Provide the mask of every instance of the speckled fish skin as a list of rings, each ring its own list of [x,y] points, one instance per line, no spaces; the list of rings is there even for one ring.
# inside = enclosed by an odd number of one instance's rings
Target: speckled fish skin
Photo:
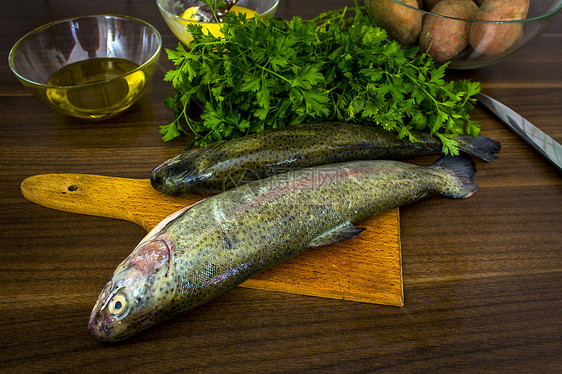
[[[461,157],[446,156],[430,167],[422,167],[396,161],[357,161],[298,170],[249,183],[210,197],[167,218],[146,236],[125,261],[118,267],[102,292],[91,314],[89,328],[93,335],[103,341],[117,341],[165,320],[198,307],[268,268],[299,254],[310,247],[335,243],[357,235],[363,231],[352,224],[389,209],[407,204],[432,195],[440,194],[454,198],[467,198],[479,189],[472,180],[475,170],[472,160]]]
[[[426,132],[413,132],[420,142],[412,143],[397,139],[395,135],[379,127],[345,123],[317,123],[287,127],[250,135],[237,139],[219,142],[181,154],[165,162],[153,170],[150,178],[152,186],[159,191],[176,196],[195,193],[212,193],[221,192],[238,185],[294,169],[357,160],[396,160],[416,156],[442,153],[442,142]],[[500,147],[499,143],[482,136],[461,135],[458,138],[460,150],[487,161],[493,160]]]

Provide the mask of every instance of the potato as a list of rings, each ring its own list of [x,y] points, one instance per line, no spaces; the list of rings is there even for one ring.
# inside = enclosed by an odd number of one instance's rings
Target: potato
[[[402,43],[410,44],[416,41],[420,33],[422,24],[423,13],[417,10],[419,9],[417,0],[399,0],[403,3],[415,8],[411,9],[392,0],[371,0],[371,9],[376,25],[386,30],[389,35],[398,41]]]
[[[441,1],[442,0],[424,0],[425,8],[426,10],[431,11],[435,5]]]
[[[424,3],[424,7],[422,7],[420,4],[420,8],[424,8],[425,10],[429,10],[429,11],[439,2],[443,0],[423,0]],[[484,0],[474,0],[475,3],[479,6],[481,5]],[[418,2],[419,4],[422,0],[418,0]]]
[[[423,0],[423,1],[425,5],[426,6],[422,7],[420,4],[420,8],[423,8],[426,10],[431,11],[434,6],[439,2],[443,0]],[[474,0],[479,7],[484,0]],[[420,2],[419,0],[418,2]]]
[[[469,38],[470,44],[477,52],[488,55],[499,54],[505,51],[523,37],[523,25],[520,23],[478,23],[476,22],[472,24]],[[475,17],[477,20],[500,21],[523,19],[527,16],[529,5],[529,0],[484,0]]]
[[[424,20],[422,30],[420,36],[420,50],[427,53],[433,57],[436,62],[443,62],[449,60],[458,54],[469,45],[470,22],[463,21],[441,17],[427,15]],[[478,7],[473,0],[442,0],[432,9],[432,13],[458,18],[468,19],[472,19],[478,10]]]

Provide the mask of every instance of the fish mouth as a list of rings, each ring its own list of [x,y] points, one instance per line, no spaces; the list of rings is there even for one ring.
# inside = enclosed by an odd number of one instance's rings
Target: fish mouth
[[[134,334],[135,330],[112,319],[107,315],[101,311],[94,310],[88,323],[88,329],[91,335],[101,342],[115,342],[123,340]]]
[[[112,330],[108,327],[111,321],[106,315],[103,311],[103,303],[104,297],[100,297],[96,303],[91,313],[88,323],[88,329],[91,335],[97,339],[101,341],[112,341]]]
[[[99,311],[94,310],[91,315],[89,320],[88,327],[89,332],[93,336],[98,340],[103,341],[112,341],[111,332],[103,322],[103,317],[101,316]]]
[[[105,330],[101,324],[102,323],[98,323],[97,316],[93,314],[90,318],[88,325],[88,329],[91,335],[95,337],[97,339],[101,341],[109,341],[110,339],[109,335],[107,334],[107,330]]]
[[[115,334],[113,329],[109,330],[105,329],[103,325],[98,325],[94,320],[89,326],[89,330],[91,335],[95,337],[99,341],[109,343],[118,342],[124,340],[134,333],[129,331],[124,330],[123,332],[128,332],[125,334]]]
[[[152,187],[157,190],[162,191],[165,183],[164,178],[157,173],[159,169],[157,167],[153,172],[150,178],[150,182]]]
[[[168,164],[166,163],[156,167],[152,172],[150,178],[150,183],[153,188],[161,192],[175,196],[178,195],[176,178],[170,178],[168,170]],[[188,175],[192,174],[191,171],[185,171]],[[189,179],[189,176],[186,177]]]
[[[165,166],[161,165],[153,171],[150,177],[150,184],[154,189],[172,196],[180,196],[192,191],[188,188],[193,185],[192,189],[198,187],[199,187],[202,178],[196,176],[192,170],[185,170],[185,171],[176,175],[170,176]],[[180,188],[184,186],[185,192]],[[194,189],[193,192],[198,192]]]
[[[150,182],[153,188],[160,191],[164,191],[168,188],[165,177],[165,171],[168,162],[165,163],[156,167],[152,170],[150,178]]]

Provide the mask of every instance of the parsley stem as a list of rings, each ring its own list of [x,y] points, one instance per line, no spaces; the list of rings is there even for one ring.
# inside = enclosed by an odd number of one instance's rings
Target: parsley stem
[[[257,66],[260,68],[264,71],[265,71],[275,76],[289,84],[293,85],[293,81],[292,83],[290,80],[283,76],[268,68],[264,66]]]
[[[226,42],[226,40],[222,40],[221,38],[221,40],[213,42],[208,42],[200,43],[193,45],[190,44],[190,47],[192,51],[201,46],[203,46],[203,50],[208,46],[223,44],[227,43]]]

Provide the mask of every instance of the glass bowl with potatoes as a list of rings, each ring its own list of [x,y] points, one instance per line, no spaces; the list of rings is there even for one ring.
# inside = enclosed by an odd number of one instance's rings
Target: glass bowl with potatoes
[[[548,27],[562,8],[562,0],[366,0],[365,4],[373,24],[386,30],[389,39],[395,40],[407,47],[418,47],[420,53],[430,54],[438,64],[448,63],[447,67],[451,69],[472,69],[487,66],[498,62],[520,50],[540,36]]]

